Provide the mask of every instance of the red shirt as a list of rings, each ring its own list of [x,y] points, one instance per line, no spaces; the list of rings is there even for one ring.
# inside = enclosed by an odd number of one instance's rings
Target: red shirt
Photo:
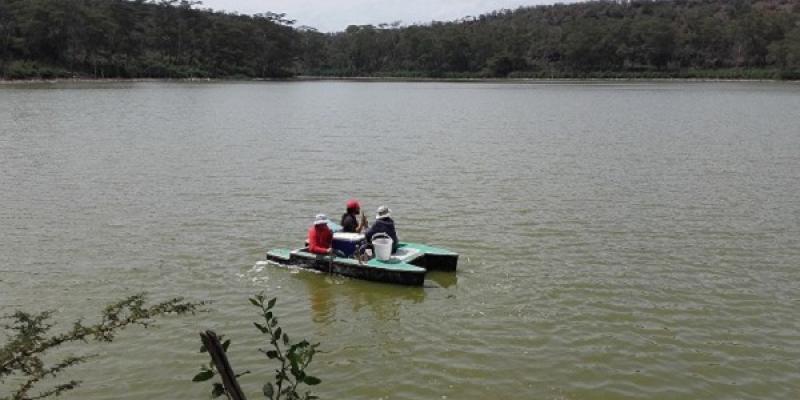
[[[326,223],[319,225],[312,225],[308,232],[308,251],[315,254],[327,254],[329,248],[331,248],[333,233]]]

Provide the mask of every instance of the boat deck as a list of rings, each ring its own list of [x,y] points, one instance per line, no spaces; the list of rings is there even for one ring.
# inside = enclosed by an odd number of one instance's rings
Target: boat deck
[[[363,264],[354,258],[336,257],[331,257],[313,254],[304,249],[291,250],[287,249],[275,249],[267,252],[267,259],[278,263],[304,266],[325,272],[331,272],[362,279],[385,282],[414,285],[422,285],[425,273],[429,270],[455,271],[457,263],[458,254],[445,249],[414,243],[401,243],[398,247],[398,251],[388,260],[382,261],[374,258]]]

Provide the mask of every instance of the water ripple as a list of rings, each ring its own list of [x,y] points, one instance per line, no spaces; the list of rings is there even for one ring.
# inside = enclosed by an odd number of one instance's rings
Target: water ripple
[[[302,82],[238,84],[139,83],[0,87],[0,242],[0,309],[57,310],[62,327],[75,317],[93,318],[105,303],[145,290],[155,301],[175,296],[213,300],[209,312],[190,317],[168,317],[149,329],[129,329],[113,344],[93,347],[101,356],[72,372],[87,383],[66,397],[88,399],[205,398],[209,387],[188,382],[203,362],[197,332],[211,328],[232,338],[231,356],[235,369],[255,371],[241,379],[246,392],[257,394],[274,368],[257,349],[266,345],[251,322],[259,316],[246,298],[262,291],[279,299],[276,314],[289,335],[323,343],[311,371],[324,382],[314,391],[324,398],[373,399],[457,399],[512,398],[580,399],[641,398],[788,399],[800,392],[800,300],[798,296],[800,147],[798,87],[775,84],[583,83],[534,85]],[[267,248],[300,246],[311,218],[320,211],[336,217],[349,197],[359,198],[370,216],[381,203],[393,208],[401,239],[449,247],[461,253],[458,274],[431,273],[424,288],[395,287],[284,267],[263,261]]]

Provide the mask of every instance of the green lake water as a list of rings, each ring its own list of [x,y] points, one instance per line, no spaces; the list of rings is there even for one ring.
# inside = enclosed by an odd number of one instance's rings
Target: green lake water
[[[257,316],[246,298],[259,292],[278,297],[277,315],[288,334],[322,343],[310,372],[324,381],[313,391],[325,399],[788,399],[800,396],[800,85],[779,83],[405,83],[371,82],[185,83],[148,83],[0,85],[0,313],[54,309],[63,327],[76,318],[95,316],[109,302],[144,290],[154,301],[176,296],[213,301],[206,314],[162,319],[155,328],[126,330],[115,343],[91,348],[99,356],[69,375],[85,382],[65,399],[207,399],[210,385],[189,382],[207,356],[199,353],[199,330],[213,329],[234,339],[230,353],[235,369],[255,372],[241,379],[253,399],[275,366],[256,350],[264,345],[252,323]],[[391,207],[401,239],[448,248],[461,254],[457,274],[431,273],[422,289],[378,284],[263,264],[266,249],[299,246],[316,212],[339,217],[349,197],[357,197],[371,216],[382,203]]]

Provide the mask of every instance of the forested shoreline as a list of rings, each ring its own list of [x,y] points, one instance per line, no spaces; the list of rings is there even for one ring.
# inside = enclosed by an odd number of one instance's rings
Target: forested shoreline
[[[201,2],[181,0],[0,0],[0,71],[7,79],[72,77],[95,78],[119,78],[288,77],[295,74],[299,40],[299,34],[281,14],[269,13],[248,16],[197,8]]]
[[[751,0],[597,1],[566,5],[559,4],[497,11],[456,21],[404,26],[400,23],[352,26],[341,32],[323,33],[308,27],[298,27],[282,13],[243,15],[204,9],[198,1],[179,0],[0,0],[0,76],[4,79],[99,78],[287,78],[302,75],[332,77],[463,78],[679,78],[800,79],[800,2],[789,0]]]

